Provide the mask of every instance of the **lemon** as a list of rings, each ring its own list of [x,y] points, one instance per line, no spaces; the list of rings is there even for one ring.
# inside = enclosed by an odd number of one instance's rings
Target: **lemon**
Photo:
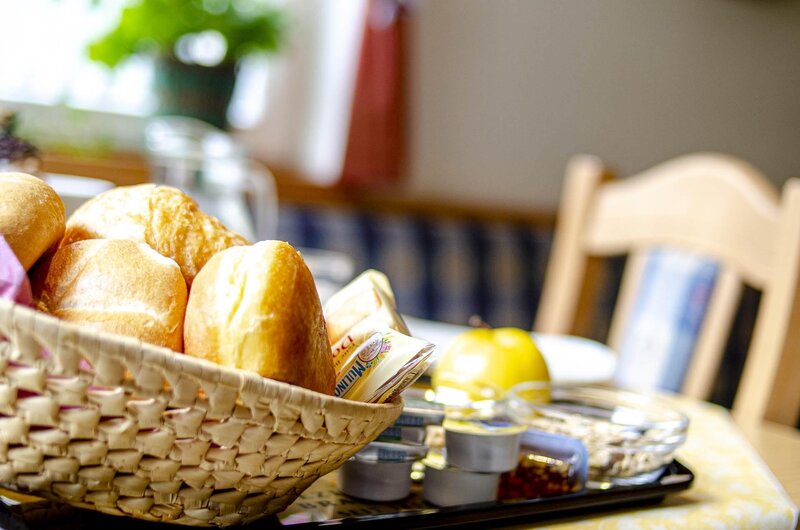
[[[504,396],[508,390],[518,383],[530,381],[550,382],[550,376],[546,362],[530,334],[522,329],[508,327],[493,329],[478,328],[464,332],[455,337],[440,357],[432,375],[432,385],[439,400],[450,403],[498,399]]]

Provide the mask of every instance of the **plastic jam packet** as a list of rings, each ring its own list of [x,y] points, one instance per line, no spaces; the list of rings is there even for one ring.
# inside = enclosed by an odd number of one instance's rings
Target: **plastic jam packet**
[[[349,366],[366,340],[372,336],[376,330],[383,327],[387,327],[396,331],[403,332],[395,327],[380,312],[367,316],[352,328],[335,344],[331,348],[333,360],[334,368],[338,376],[343,366]]]
[[[352,336],[348,338],[348,334],[357,325],[368,317],[406,335],[410,335],[407,326],[396,309],[395,299],[387,277],[381,272],[370,269],[361,274],[331,297],[324,306],[324,312],[329,341],[334,353],[357,339]]]
[[[580,440],[562,435],[528,429],[523,435],[520,447],[518,467],[501,475],[498,492],[499,500],[526,499],[554,495],[559,495],[579,491],[584,488],[588,479],[588,465],[589,455],[586,447]]]
[[[349,361],[338,371],[335,396],[354,400],[377,403],[392,399],[420,376],[432,361],[432,356],[435,346],[423,340],[410,337],[392,329],[387,326],[382,326],[374,331],[352,354]]]

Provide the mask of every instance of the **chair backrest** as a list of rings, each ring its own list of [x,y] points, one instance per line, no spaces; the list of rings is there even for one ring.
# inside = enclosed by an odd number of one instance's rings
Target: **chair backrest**
[[[716,261],[717,274],[683,383],[682,392],[703,399],[709,398],[744,283],[763,292],[749,349],[732,410],[737,421],[750,423],[766,418],[794,426],[800,407],[800,233],[800,179],[789,179],[780,196],[764,175],[750,165],[731,156],[703,152],[677,158],[622,180],[613,180],[601,161],[591,156],[576,156],[568,165],[555,236],[534,328],[537,332],[572,333],[580,300],[592,283],[584,281],[590,258],[624,254],[628,256],[609,334],[609,346],[619,350],[649,252],[658,247],[680,248]]]

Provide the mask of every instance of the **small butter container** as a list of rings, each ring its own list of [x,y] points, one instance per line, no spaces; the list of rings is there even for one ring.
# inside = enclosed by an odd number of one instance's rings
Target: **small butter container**
[[[518,463],[520,443],[525,427],[507,421],[475,420],[448,420],[444,421],[446,451],[448,464],[468,471],[500,473],[515,469]]]
[[[425,476],[423,486],[423,499],[436,506],[451,506],[495,501],[497,497],[500,473],[483,473],[468,471],[447,465],[444,457],[439,454],[430,453],[422,462],[425,466]]]
[[[426,456],[428,450],[426,446],[422,445],[413,445],[389,442],[384,442],[376,441],[370,443],[353,456],[356,460],[370,462],[402,462],[418,460]]]
[[[338,472],[338,481],[339,489],[346,494],[361,499],[372,501],[393,501],[402,499],[410,495],[412,461],[398,462],[368,462],[355,459],[349,459]]]
[[[403,411],[399,418],[394,423],[395,426],[411,427],[423,427],[429,425],[439,425],[444,421],[445,415],[445,409],[443,405],[418,399],[405,399]]]
[[[378,441],[387,442],[393,442],[416,445],[424,445],[426,434],[426,429],[424,426],[408,427],[393,425],[384,430],[377,438]]]

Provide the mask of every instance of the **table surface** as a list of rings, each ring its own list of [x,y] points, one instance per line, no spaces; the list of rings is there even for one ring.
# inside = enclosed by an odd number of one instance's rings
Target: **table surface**
[[[768,422],[764,423],[756,427],[741,427],[742,432],[759,454],[779,481],[789,496],[796,505],[800,506],[800,430],[787,426]]]

